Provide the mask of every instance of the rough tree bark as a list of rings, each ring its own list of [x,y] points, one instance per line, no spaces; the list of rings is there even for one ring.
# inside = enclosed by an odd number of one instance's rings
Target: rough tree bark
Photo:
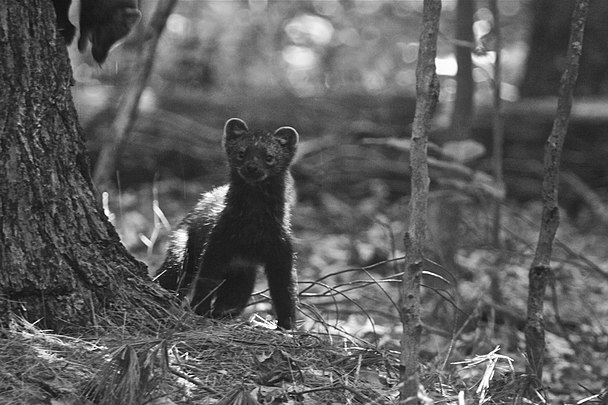
[[[157,5],[153,15],[143,35],[145,43],[140,50],[136,66],[139,66],[119,105],[116,116],[111,126],[112,138],[102,148],[94,170],[93,178],[94,182],[101,191],[109,188],[120,154],[137,118],[140,99],[152,70],[157,46],[167,20],[178,0],[161,0]]]
[[[547,140],[545,147],[542,192],[543,207],[538,242],[535,255],[529,273],[529,291],[527,307],[527,319],[525,331],[526,341],[526,351],[528,358],[528,374],[536,379],[533,386],[540,386],[542,378],[545,344],[545,335],[543,310],[546,287],[552,276],[550,262],[552,251],[552,246],[559,223],[558,193],[559,175],[559,168],[562,149],[568,126],[574,89],[578,73],[579,62],[582,51],[584,29],[589,7],[589,0],[577,0],[575,6],[572,19],[566,66],[561,78],[558,96],[558,106],[551,133]]]
[[[167,315],[163,307],[171,308],[165,293],[148,282],[145,266],[137,261],[126,251],[95,197],[81,129],[71,95],[72,74],[64,40],[57,32],[55,24],[56,19],[52,2],[47,0],[6,0],[0,10],[0,149],[0,317],[4,324],[10,312],[17,313],[32,321],[40,320],[40,326],[58,331],[64,331],[90,325],[100,326],[106,322],[122,324],[123,316],[130,320],[136,313],[150,320]]]
[[[409,227],[404,237],[406,256],[400,295],[400,313],[403,330],[401,342],[401,377],[400,404],[417,403],[419,385],[418,366],[421,331],[420,308],[420,282],[423,260],[422,250],[426,239],[427,213],[427,206],[429,183],[427,156],[428,133],[431,119],[437,103],[439,94],[439,82],[436,74],[435,63],[437,40],[441,7],[441,0],[424,0],[423,11],[423,21],[416,72],[416,87],[417,97],[415,115],[412,129],[410,158],[411,166],[411,184],[412,194],[409,207],[410,211]]]

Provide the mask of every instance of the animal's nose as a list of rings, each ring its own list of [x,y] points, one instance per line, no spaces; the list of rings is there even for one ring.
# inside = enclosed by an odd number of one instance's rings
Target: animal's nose
[[[247,171],[247,172],[252,173],[256,173],[258,170],[258,168],[256,164],[252,162],[248,162],[245,167]]]

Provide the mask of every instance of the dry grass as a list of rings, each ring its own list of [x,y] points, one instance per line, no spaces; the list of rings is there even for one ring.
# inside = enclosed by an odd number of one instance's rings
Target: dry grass
[[[74,337],[58,335],[43,331],[22,319],[14,318],[0,340],[0,405],[40,404],[67,405],[85,404],[121,405],[220,404],[396,404],[398,399],[398,353],[379,349],[344,337],[298,332],[280,332],[255,317],[246,322],[236,320],[223,322],[198,317],[185,312],[181,323],[154,334],[124,335],[120,328],[112,332],[106,327],[104,337]],[[497,348],[486,355],[478,355],[452,365],[450,373],[440,369],[423,368],[422,379],[424,386],[419,395],[420,403],[485,404],[505,404],[520,403],[527,378],[515,372],[510,358],[500,354]],[[539,393],[539,400],[526,403],[543,403],[543,398]]]
[[[269,403],[273,401],[290,401],[312,403],[391,403],[396,393],[396,357],[391,353],[378,351],[370,347],[355,346],[344,339],[337,345],[329,345],[325,337],[301,332],[285,333],[269,329],[261,322],[219,322],[187,314],[181,327],[153,336],[122,336],[121,331],[94,340],[55,335],[41,330],[21,319],[14,319],[5,339],[0,339],[0,401],[3,405],[47,403],[52,399],[54,404],[149,404],[194,403],[199,404],[226,403]]]

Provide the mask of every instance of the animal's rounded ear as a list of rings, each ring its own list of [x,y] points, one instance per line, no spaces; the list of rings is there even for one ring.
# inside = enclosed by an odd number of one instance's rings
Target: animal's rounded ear
[[[235,140],[243,135],[248,132],[248,128],[245,122],[238,118],[231,118],[225,123],[224,130],[223,138],[224,142],[229,141]]]
[[[68,11],[68,18],[71,23],[79,30],[80,30],[80,16],[81,4],[81,0],[73,0],[69,3],[70,5]]]
[[[280,144],[284,147],[288,147],[291,149],[295,149],[299,140],[299,136],[296,130],[291,127],[285,126],[279,128],[273,133],[273,137],[277,138]]]

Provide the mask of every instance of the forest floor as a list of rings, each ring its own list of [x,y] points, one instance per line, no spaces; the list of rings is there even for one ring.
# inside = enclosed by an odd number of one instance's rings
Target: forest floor
[[[275,331],[263,276],[259,278],[259,286],[245,315],[228,323],[199,318],[186,311],[180,321],[153,333],[129,330],[98,329],[79,337],[56,335],[16,318],[0,351],[0,404],[191,404],[211,404],[268,403],[392,404],[398,399],[400,325],[397,309],[406,199],[390,199],[378,184],[367,198],[351,205],[336,195],[321,192],[316,200],[301,199],[293,217],[298,260],[301,322],[297,331],[287,333]],[[456,259],[457,272],[450,272],[430,259],[425,266],[423,301],[422,382],[426,392],[425,403],[519,403],[526,388],[524,327],[528,268],[534,250],[537,224],[529,218],[539,218],[540,204],[503,205],[503,248],[489,245],[492,204],[468,199],[460,201],[462,213]],[[563,219],[555,249],[555,277],[546,299],[547,354],[542,392],[527,403],[603,403],[608,375],[608,284],[606,247],[608,238],[583,211],[576,220]],[[175,225],[201,192],[199,184],[169,181],[121,191],[120,198],[109,198],[106,207],[128,249],[153,270],[160,265],[170,226]],[[429,258],[441,256],[431,247],[427,253]]]

